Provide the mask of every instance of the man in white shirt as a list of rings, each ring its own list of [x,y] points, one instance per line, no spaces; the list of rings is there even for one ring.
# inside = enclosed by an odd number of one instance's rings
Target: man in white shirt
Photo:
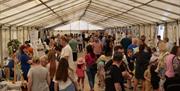
[[[71,69],[75,71],[74,68],[75,70],[75,63],[73,61],[73,57],[72,50],[69,44],[68,45],[68,41],[66,37],[65,36],[61,36],[60,41],[60,43],[62,46],[63,47],[61,53],[61,58],[66,58],[68,60],[69,66]]]

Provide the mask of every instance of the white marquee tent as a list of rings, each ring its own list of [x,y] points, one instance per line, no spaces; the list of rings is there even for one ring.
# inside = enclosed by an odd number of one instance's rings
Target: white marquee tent
[[[70,22],[78,20],[82,20],[87,21],[93,24],[99,25],[104,27],[123,26],[141,24],[158,23],[162,23],[172,21],[174,21],[180,18],[180,0],[0,0],[0,23],[3,24],[8,24],[20,26],[38,26],[45,27],[51,25],[57,25],[55,24]]]

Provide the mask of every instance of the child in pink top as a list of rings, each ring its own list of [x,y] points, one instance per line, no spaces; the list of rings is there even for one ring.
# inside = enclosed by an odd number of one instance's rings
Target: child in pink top
[[[83,90],[84,89],[84,85],[85,73],[85,63],[84,58],[80,57],[82,58],[80,58],[77,60],[77,64],[76,73],[78,77],[78,83],[80,87],[81,85]]]

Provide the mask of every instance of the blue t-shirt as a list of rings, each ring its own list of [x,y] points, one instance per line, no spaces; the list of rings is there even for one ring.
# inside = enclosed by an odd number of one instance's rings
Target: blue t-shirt
[[[137,47],[137,45],[132,44],[128,46],[128,49],[131,49],[133,52],[133,49]]]
[[[20,56],[21,68],[24,74],[27,75],[30,68],[30,63],[29,65],[28,60],[30,60],[29,56],[25,54],[21,54]]]

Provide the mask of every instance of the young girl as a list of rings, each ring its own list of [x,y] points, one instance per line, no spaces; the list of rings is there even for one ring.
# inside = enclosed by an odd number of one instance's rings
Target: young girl
[[[66,58],[61,58],[59,62],[59,63],[56,73],[54,81],[55,83],[55,90],[53,91],[78,91],[78,88],[76,89],[77,86],[76,77],[74,74],[73,70],[70,69],[69,66],[68,62]]]
[[[105,81],[104,83],[105,77],[105,72],[104,65],[105,67],[105,62],[109,60],[107,60],[108,58],[104,55],[102,55],[98,58],[97,63],[97,77],[99,81],[98,86],[102,89],[104,89],[105,85]]]
[[[148,67],[144,73],[145,83],[144,82],[145,87],[145,91],[152,91],[151,80],[151,74],[150,69],[150,65],[149,63]]]
[[[84,89],[84,85],[85,73],[85,62],[83,57],[81,57],[77,60],[77,64],[76,73],[78,77],[78,83],[81,88],[82,86],[82,91]]]

